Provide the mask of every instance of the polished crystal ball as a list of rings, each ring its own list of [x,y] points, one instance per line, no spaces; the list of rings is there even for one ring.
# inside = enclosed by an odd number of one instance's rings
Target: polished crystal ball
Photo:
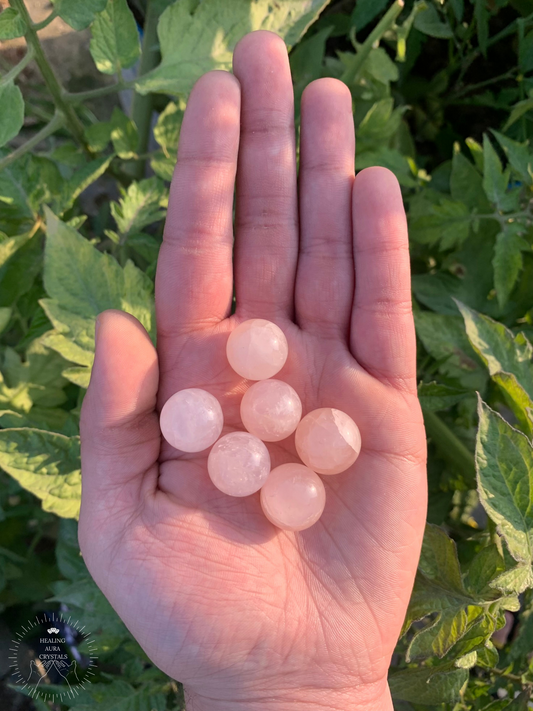
[[[184,452],[197,452],[202,451],[211,446],[221,434],[223,426],[223,415],[221,407],[217,399],[207,391],[197,388],[192,388],[179,391],[170,397],[164,405],[160,414],[160,427],[164,438],[174,447]]]
[[[240,409],[241,418],[245,428],[251,433],[262,440],[272,442],[284,439],[294,432],[301,418],[302,406],[299,396],[291,386],[284,382],[273,379],[267,379],[255,383],[247,390],[242,399]]]
[[[335,408],[321,408],[308,413],[300,422],[296,430],[295,439],[295,445],[299,456],[306,466],[320,474],[337,474],[347,469],[357,460],[361,447],[361,438],[359,430],[355,422],[345,413]]]
[[[271,465],[269,452],[263,442],[250,433],[237,431],[228,434],[220,438],[213,446],[208,456],[207,465],[209,475],[213,483],[219,490],[228,495],[240,497],[247,496],[254,493],[260,489],[267,479]]]
[[[265,515],[274,525],[285,530],[299,531],[310,527],[319,519],[325,507],[326,497],[324,484],[318,475],[306,466],[296,463],[287,463],[274,468],[270,473],[261,491],[260,498],[262,508]]]
[[[284,334],[278,326],[271,322],[263,319],[250,319],[242,323],[230,334],[226,349],[228,361],[233,370],[243,377],[252,380],[261,380],[269,378],[278,373],[286,362],[288,351],[288,344]]]

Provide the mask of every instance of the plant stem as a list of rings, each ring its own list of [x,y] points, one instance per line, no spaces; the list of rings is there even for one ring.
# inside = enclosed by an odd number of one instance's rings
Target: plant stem
[[[489,672],[516,682],[523,683],[522,676],[510,673],[505,672],[496,668],[489,668],[488,670]]]
[[[350,64],[343,73],[341,80],[349,86],[352,86],[356,81],[365,61],[373,47],[394,24],[396,19],[404,7],[404,0],[396,0],[394,2],[366,39],[352,59]]]
[[[30,139],[0,161],[0,172],[20,157],[28,152],[33,150],[36,146],[53,133],[65,123],[64,115],[57,111],[52,120]]]
[[[64,93],[64,101],[70,104],[77,104],[89,100],[102,97],[134,86],[134,81],[129,82],[118,82],[114,84],[101,87],[95,89],[82,92],[72,93],[68,92]]]
[[[138,76],[142,76],[156,67],[160,60],[160,54],[157,48],[157,28],[159,16],[154,3],[148,0],[145,19],[141,58]],[[152,94],[142,95],[135,92],[133,97],[131,118],[137,126],[139,138],[137,148],[137,155],[145,154],[147,150],[151,127],[151,120],[153,108]],[[140,179],[144,176],[146,160],[140,159],[135,162],[134,174],[136,179]]]
[[[24,0],[10,0],[10,5],[16,9],[25,21],[27,26],[27,30],[25,36],[28,46],[33,48],[36,62],[40,70],[46,85],[52,97],[57,110],[58,110],[65,116],[65,120],[69,128],[76,139],[89,154],[90,152],[84,138],[84,127],[72,106],[65,102],[64,97],[64,90],[57,79],[53,70],[48,60],[45,55],[41,44],[25,4]]]
[[[36,547],[43,537],[43,532],[40,530],[35,532],[35,534],[28,548],[26,556],[27,556],[27,559],[30,559],[34,552]]]
[[[34,58],[35,54],[33,49],[31,46],[27,46],[27,51],[24,57],[9,71],[0,79],[0,86],[4,84],[17,77]]]
[[[57,11],[54,7],[54,9],[45,19],[38,23],[34,23],[32,24],[34,31],[38,31],[44,28],[50,24],[58,15]]]
[[[512,69],[505,73],[487,80],[480,82],[476,84],[472,84],[467,86],[461,90],[451,94],[449,101],[452,101],[466,94],[476,90],[514,77],[517,71],[516,69]]]
[[[466,479],[470,481],[475,480],[475,460],[474,456],[437,414],[424,408],[423,413],[427,433],[434,442],[442,457],[446,459],[450,464],[454,465],[464,474]]]
[[[533,22],[533,13],[532,13],[524,18],[519,18],[508,25],[501,31],[487,40],[487,48],[495,44],[506,37],[515,32],[518,27],[518,19],[522,22],[524,28]],[[477,48],[464,57],[460,58],[461,71],[458,78],[455,82],[456,86],[461,83],[463,77],[474,60],[481,56],[481,52],[479,48]],[[448,74],[450,74],[458,68],[457,64],[453,65],[450,65]]]

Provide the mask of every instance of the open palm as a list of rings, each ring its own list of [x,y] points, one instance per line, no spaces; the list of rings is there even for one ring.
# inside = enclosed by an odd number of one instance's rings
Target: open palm
[[[262,31],[244,36],[234,52],[234,74],[210,71],[195,84],[185,114],[156,282],[157,353],[141,325],[131,316],[110,310],[98,318],[96,359],[81,418],[83,487],[79,534],[82,551],[92,576],[155,664],[185,685],[193,709],[347,708],[391,705],[385,678],[413,584],[424,525],[426,500],[424,427],[416,394],[415,357],[406,226],[399,187],[393,175],[383,168],[367,169],[354,178],[354,133],[350,92],[336,79],[321,79],[309,85],[302,97],[299,182],[297,187],[292,85],[286,49],[279,36]],[[231,370],[224,355],[227,339],[234,326],[253,316],[277,322],[289,341],[289,358],[277,377],[293,386],[302,400],[304,414],[318,407],[335,407],[348,413],[360,427],[363,448],[357,462],[343,474],[324,478],[327,500],[324,514],[312,528],[298,533],[278,531],[262,514],[258,494],[243,498],[228,497],[215,489],[206,472],[207,453],[182,454],[161,440],[157,413],[171,394],[186,387],[203,387],[218,398],[225,414],[224,432],[244,429],[239,414],[240,399],[250,384]],[[273,466],[297,459],[293,437],[268,446]],[[233,247],[232,207],[235,178],[237,187],[235,253]],[[234,287],[237,311],[230,315]]]

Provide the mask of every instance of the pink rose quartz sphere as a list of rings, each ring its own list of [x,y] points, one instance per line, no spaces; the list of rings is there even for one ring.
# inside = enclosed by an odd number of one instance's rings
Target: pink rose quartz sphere
[[[223,426],[223,415],[221,407],[217,399],[205,390],[194,388],[179,391],[170,397],[164,405],[160,414],[160,427],[164,438],[174,447],[184,452],[199,452],[211,446],[220,436]]]
[[[242,323],[230,334],[227,344],[226,352],[229,363],[233,370],[243,377],[252,380],[261,380],[269,378],[278,373],[286,362],[288,351],[288,343],[281,329],[272,322],[262,319],[250,319]]]
[[[314,471],[320,474],[336,474],[346,470],[354,463],[358,456],[361,448],[361,438],[359,430],[354,421],[345,413],[339,410],[331,408],[321,408],[308,413],[300,422],[296,430],[295,439],[295,445],[299,456],[304,463]]]
[[[302,406],[299,396],[291,386],[284,382],[272,379],[267,379],[255,383],[247,390],[242,399],[240,409],[241,418],[246,429],[260,439],[269,442],[279,441],[289,436],[296,428],[301,418]]]
[[[270,473],[265,484],[261,490],[260,499],[264,514],[274,525],[285,530],[299,531],[310,527],[319,519],[325,507],[326,497],[324,484],[318,475],[306,466],[296,463],[287,463],[274,468]]]
[[[265,445],[256,437],[246,432],[237,431],[228,434],[220,438],[213,446],[208,457],[207,466],[209,475],[213,483],[219,490],[228,495],[240,497],[247,496],[256,492],[262,487],[266,480],[270,471],[270,455]]]

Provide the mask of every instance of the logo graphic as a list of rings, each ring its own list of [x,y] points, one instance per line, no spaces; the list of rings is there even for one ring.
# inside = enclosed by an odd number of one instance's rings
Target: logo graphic
[[[9,658],[14,682],[20,685],[25,692],[32,697],[38,696],[44,700],[61,701],[73,698],[90,683],[96,661],[96,649],[95,642],[80,624],[70,616],[66,619],[59,613],[42,613],[22,626],[12,641]]]

